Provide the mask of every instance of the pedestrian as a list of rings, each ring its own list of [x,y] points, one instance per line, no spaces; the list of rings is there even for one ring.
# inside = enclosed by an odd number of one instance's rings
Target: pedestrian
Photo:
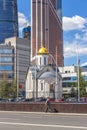
[[[45,103],[46,108],[45,112],[51,112],[51,106],[50,97],[48,97]]]

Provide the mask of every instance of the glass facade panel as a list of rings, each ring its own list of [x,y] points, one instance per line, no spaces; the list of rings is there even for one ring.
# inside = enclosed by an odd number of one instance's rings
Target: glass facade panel
[[[13,52],[13,50],[11,49],[2,49],[1,47],[0,52],[0,54],[5,54],[3,53],[12,54]]]
[[[62,20],[62,0],[56,0],[56,6],[57,14],[60,20]]]
[[[71,86],[76,87],[76,82],[63,82],[62,85],[63,88],[69,87],[73,87]]]
[[[76,78],[78,77],[75,76],[71,77],[72,82],[73,81],[78,79]]]
[[[75,76],[71,76],[73,77],[63,77],[63,81],[70,81],[70,82],[78,80],[77,79],[77,77]]]
[[[13,70],[13,66],[9,65],[1,65],[0,67],[0,71],[12,71]]]
[[[71,80],[71,77],[63,77],[63,81],[66,80]]]
[[[1,57],[0,60],[0,62],[13,62],[13,58],[11,57]]]
[[[14,78],[14,74],[6,74],[6,76],[8,79],[13,78]],[[3,78],[3,74],[0,74],[0,78]]]
[[[4,39],[9,37],[18,36],[18,21],[17,6],[17,0],[0,0],[0,43],[4,42]]]
[[[8,74],[8,78],[14,78],[14,74]]]
[[[84,76],[84,78],[87,82],[87,76]]]

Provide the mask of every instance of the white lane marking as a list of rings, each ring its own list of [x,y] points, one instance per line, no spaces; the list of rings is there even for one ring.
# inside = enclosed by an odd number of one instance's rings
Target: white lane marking
[[[32,118],[37,119],[37,118],[41,119],[43,117],[39,116],[41,117],[37,117],[27,116],[22,116],[28,118]]]
[[[23,123],[16,123],[4,122],[0,122],[0,124],[9,125],[16,125],[25,126],[29,126],[42,127],[48,127],[61,128],[72,128],[79,129],[83,129],[87,130],[87,127],[76,126],[72,126],[58,125],[51,125],[41,124],[37,124]]]
[[[0,118],[0,120],[4,119],[11,120],[9,119],[14,120],[21,120],[19,119],[15,118],[17,119],[13,118]]]

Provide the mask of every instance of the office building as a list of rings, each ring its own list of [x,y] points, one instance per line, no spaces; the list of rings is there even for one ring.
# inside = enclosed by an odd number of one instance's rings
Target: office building
[[[28,27],[24,27],[22,31],[23,38],[26,38],[30,40],[31,38],[31,26],[26,26]]]
[[[57,0],[56,3],[56,8],[57,14],[60,20],[62,21],[62,4],[61,0]]]
[[[4,76],[7,78],[5,79],[9,81],[7,82],[12,82],[12,81],[14,78],[14,68],[13,70],[14,66],[14,47],[9,44],[7,44],[3,43],[5,44],[0,44],[0,83],[3,79],[3,75]]]
[[[59,70],[61,74],[62,78],[62,83],[63,91],[63,95],[71,95],[72,86],[73,87],[75,91],[78,87],[76,87],[76,82],[78,82],[78,76],[77,78],[78,74],[78,67],[73,65],[71,66],[69,66],[59,67]],[[87,66],[80,66],[81,71],[81,75],[82,75],[85,81],[87,81]],[[87,85],[86,87],[86,93],[87,91]]]
[[[13,38],[9,38],[5,39],[5,43],[1,44],[0,45],[0,80],[4,79],[3,78],[4,73],[6,76],[6,78],[8,82],[12,82],[15,79],[17,82],[18,92],[25,93],[25,86],[26,76],[29,68],[30,62],[30,41],[27,39],[12,37]],[[22,88],[19,87],[21,84]]]
[[[58,1],[56,0],[32,0],[32,5],[31,3],[32,7],[31,16],[32,16],[31,21],[31,27],[32,25],[31,30],[31,54],[32,62],[35,58],[36,53],[37,54],[38,49],[44,45],[48,50],[51,55],[53,56],[55,61],[57,60],[58,67],[59,66],[63,66],[63,49],[62,32],[62,22],[58,16],[60,14],[57,11],[61,5],[62,0],[61,2],[60,0],[58,4]],[[52,61],[50,60],[49,60],[50,62]],[[59,4],[59,6],[57,5]]]
[[[0,43],[4,42],[5,38],[13,37],[14,36],[18,36],[18,19],[17,4],[17,0],[0,0]]]

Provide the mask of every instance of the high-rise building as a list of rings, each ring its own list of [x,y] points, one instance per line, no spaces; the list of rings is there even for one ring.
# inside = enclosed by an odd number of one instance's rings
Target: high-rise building
[[[31,38],[31,26],[26,26],[28,27],[24,27],[22,31],[23,38],[26,38],[30,40]]]
[[[31,58],[32,60],[35,59],[35,56],[40,47],[44,46],[43,45],[48,49],[49,53],[53,56],[55,60],[57,59],[58,66],[63,66],[63,49],[62,32],[62,19],[61,21],[60,16],[58,10],[59,9],[61,9],[61,4],[62,0],[32,0],[31,4],[32,8],[31,15],[32,16],[31,19],[31,27],[32,25],[31,30]]]
[[[5,38],[13,37],[14,36],[18,36],[18,17],[17,13],[18,15],[17,8],[17,0],[0,0],[0,43],[4,42]]]
[[[62,4],[61,0],[57,0],[56,3],[56,8],[57,14],[60,20],[62,20]]]
[[[17,92],[23,95],[24,95],[25,91],[25,86],[26,76],[29,68],[30,62],[30,40],[26,38],[21,38],[13,37],[5,39],[5,43],[1,44],[0,45],[0,83],[2,80],[4,76],[9,83],[13,81],[14,80],[18,81],[17,82]],[[20,87],[21,85],[21,89]]]

